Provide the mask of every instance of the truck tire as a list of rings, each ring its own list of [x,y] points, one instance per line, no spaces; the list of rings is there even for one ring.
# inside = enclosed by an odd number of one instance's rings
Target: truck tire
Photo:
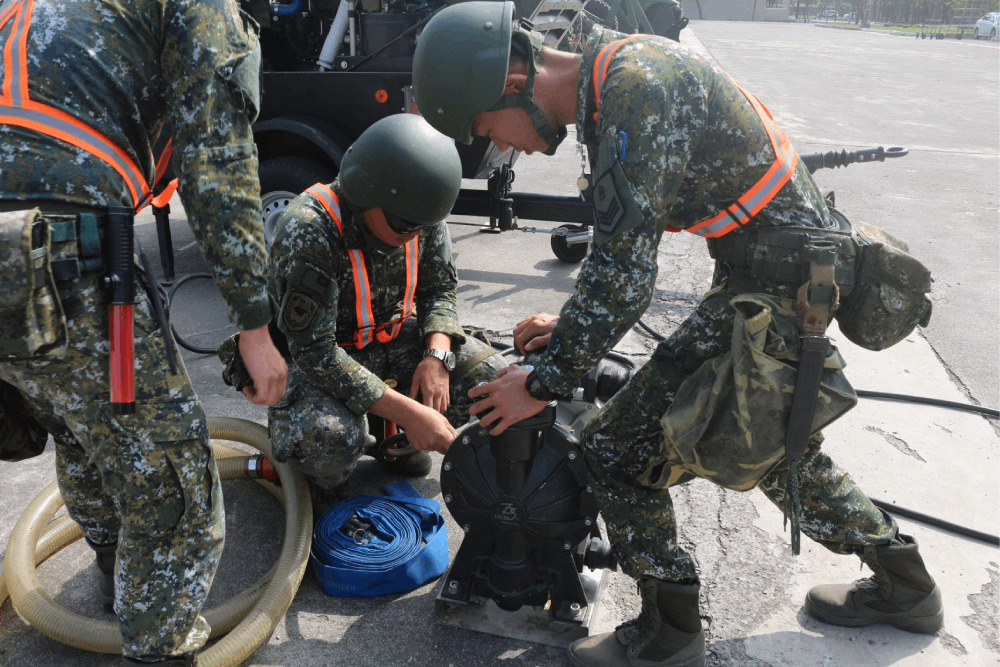
[[[269,249],[273,236],[275,222],[280,214],[294,198],[307,188],[317,183],[330,183],[339,172],[335,166],[306,158],[294,156],[282,156],[266,160],[259,166],[259,176],[262,202],[265,243]]]
[[[563,262],[571,264],[576,264],[582,262],[585,258],[589,249],[587,243],[576,243],[571,245],[567,241],[565,236],[557,235],[550,236],[550,248],[558,259]],[[578,232],[583,231],[587,228],[582,225],[569,224],[559,225],[559,229],[565,229],[571,232]]]

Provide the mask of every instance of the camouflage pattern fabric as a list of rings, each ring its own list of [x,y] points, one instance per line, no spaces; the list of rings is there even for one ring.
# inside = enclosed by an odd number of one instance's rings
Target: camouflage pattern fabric
[[[243,331],[263,326],[272,318],[266,283],[256,150],[250,128],[259,108],[260,56],[256,26],[232,0],[34,0],[27,42],[27,87],[30,100],[60,109],[111,140],[152,181],[155,173],[151,147],[169,119],[173,124],[174,166],[185,211],[234,324]],[[208,441],[206,420],[185,372],[170,375],[162,342],[141,289],[135,317],[136,415],[116,418],[108,409],[107,305],[95,274],[60,286],[60,298],[70,333],[66,358],[0,361],[0,376],[26,396],[44,427],[56,435],[60,485],[71,514],[96,545],[119,540],[116,603],[125,655],[149,660],[196,651],[208,638],[208,628],[200,614],[222,550],[224,524],[221,492]],[[103,161],[69,143],[20,127],[0,124],[0,210],[40,208],[45,213],[93,212],[107,206],[132,206],[132,199],[120,176]],[[13,20],[0,29],[0,50],[10,49]],[[0,61],[0,79],[9,83],[12,75]]]
[[[70,338],[67,353],[62,359],[0,361],[0,377],[30,400],[36,419],[55,439],[58,482],[69,513],[93,544],[118,543],[115,610],[121,627],[124,656],[150,660],[197,651],[208,638],[209,627],[200,614],[220,558],[224,539],[224,511],[218,472],[210,449],[207,422],[183,365],[177,375],[169,373],[163,336],[152,316],[146,294],[140,289],[134,313],[136,408],[135,415],[115,416],[108,401],[109,369],[107,334],[107,304],[96,273],[60,285],[60,298],[66,313]]]
[[[405,253],[401,247],[386,253],[375,249],[366,241],[361,225],[360,211],[353,210],[342,194],[338,180],[331,184],[341,203],[343,237],[321,204],[308,193],[294,199],[278,220],[269,258],[269,272],[272,295],[279,307],[278,326],[287,337],[293,361],[306,381],[343,401],[356,416],[364,415],[387,388],[380,377],[337,343],[350,343],[358,326],[353,272],[348,249],[361,249],[364,254],[371,292],[371,309],[377,324],[388,322],[401,314],[406,280]],[[418,280],[415,298],[417,323],[421,340],[431,332],[449,333],[456,347],[466,341],[457,317],[457,275],[451,254],[451,240],[445,223],[424,229],[419,237]]]
[[[376,440],[369,432],[365,414],[358,415],[342,400],[308,381],[304,372],[295,364],[289,373],[289,388],[282,400],[269,410],[269,428],[275,455],[279,461],[290,461],[320,487],[328,489],[341,485],[354,470],[357,461]],[[376,376],[396,383],[396,389],[404,394],[408,393],[414,370],[422,358],[424,346],[416,324],[411,318],[404,326],[399,336],[388,344],[375,343],[360,350],[350,350],[350,357]],[[461,377],[453,378],[450,387],[450,405],[445,415],[456,428],[468,422],[468,409],[472,403],[467,392],[475,385],[495,379],[498,370],[508,363],[497,353],[477,363]],[[484,343],[470,336],[455,352],[458,366],[487,347]]]
[[[591,76],[596,55],[607,44],[626,36],[596,27],[581,59],[577,130],[587,147],[595,182],[595,198],[612,202],[596,225],[594,247],[581,269],[574,295],[566,302],[546,352],[535,368],[547,388],[563,394],[634,326],[650,303],[657,273],[658,246],[666,226],[684,230],[734,202],[761,178],[776,158],[766,132],[746,98],[724,74],[707,61],[665,38],[643,36],[628,42],[611,58],[597,111]],[[727,290],[724,271],[717,269],[715,289],[663,345],[687,374],[702,368],[706,385],[681,385],[691,412],[665,430],[661,421],[673,406],[677,390],[659,361],[649,361],[587,426],[581,438],[595,491],[622,569],[634,578],[645,575],[679,583],[697,582],[695,563],[679,546],[668,486],[696,474],[718,482],[726,469],[745,463],[740,443],[784,435],[788,411],[771,406],[733,406],[733,401],[718,399],[723,390],[738,398],[757,379],[766,379],[770,396],[792,395],[795,374],[778,374],[779,367],[797,365],[799,351],[793,318],[779,302],[794,297],[798,283],[760,282],[760,292],[744,296],[771,305],[773,317],[767,329],[750,327],[746,350],[732,348],[738,292]],[[822,434],[816,431],[798,472],[802,504],[801,527],[806,534],[837,553],[854,553],[864,545],[889,543],[897,529],[819,449]],[[822,230],[836,226],[806,168],[800,164],[791,179],[747,227],[794,225]],[[739,483],[742,489],[758,485],[771,500],[782,504],[787,468],[781,452],[750,462],[758,479]],[[736,365],[759,348],[781,362],[747,367],[748,378],[729,370],[729,385],[716,392],[713,383],[723,375],[718,364]],[[824,375],[849,402],[833,411],[839,415],[854,398],[840,370],[844,362],[833,352]],[[685,428],[694,429],[695,448],[680,457],[677,443],[691,435]],[[714,460],[700,459],[699,440],[712,443]]]
[[[31,100],[58,108],[106,136],[136,163],[151,183],[154,175],[153,145],[168,119],[172,122],[174,153],[173,164],[184,209],[234,324],[243,331],[265,325],[271,316],[263,267],[265,262],[256,153],[251,127],[259,108],[260,58],[256,23],[240,11],[234,0],[35,0],[28,40],[28,87]],[[133,203],[121,177],[103,161],[70,144],[30,130],[0,123],[0,200],[56,201],[88,207],[129,206]],[[0,32],[0,51],[12,36],[10,21]],[[9,78],[0,61],[0,81]]]
[[[622,390],[617,393],[587,425],[581,437],[593,489],[607,525],[611,542],[624,572],[633,577],[649,576],[678,583],[697,583],[698,578],[693,559],[679,546],[675,516],[668,486],[684,479],[682,475],[690,469],[675,465],[676,458],[668,447],[660,421],[674,402],[675,392],[655,359],[644,365]],[[865,545],[886,544],[897,534],[895,522],[871,503],[846,472],[842,471],[820,448],[823,436],[817,431],[798,467],[799,491],[802,509],[800,528],[806,535],[837,554],[861,553]],[[728,295],[719,293],[706,299],[667,341],[668,349],[687,351],[691,364],[726,356],[732,337],[734,314]],[[785,461],[776,462],[757,485],[778,508],[783,508],[787,468]],[[770,427],[783,431],[784,424],[774,421]],[[742,439],[734,435],[733,443]]]
[[[419,236],[418,275],[415,316],[406,320],[398,336],[385,345],[376,341],[361,349],[337,344],[352,342],[358,325],[353,270],[347,250],[363,250],[371,293],[371,307],[377,324],[387,322],[401,314],[406,278],[405,256],[402,247],[386,252],[374,249],[366,240],[359,211],[354,209],[342,194],[338,180],[330,184],[340,200],[343,236],[320,203],[307,193],[292,201],[277,223],[269,261],[272,294],[279,307],[278,324],[287,337],[292,358],[286,395],[268,412],[273,448],[279,460],[291,460],[322,487],[332,488],[346,479],[373,438],[368,433],[365,415],[387,388],[385,380],[393,380],[399,392],[407,394],[414,370],[421,359],[426,335],[436,332],[450,334],[458,366],[485,347],[483,343],[465,335],[457,319],[457,275],[451,253],[451,240],[445,222],[425,229]],[[498,369],[508,364],[497,354],[477,364],[463,377],[454,379],[450,388],[451,404],[445,416],[457,427],[467,420],[470,401],[466,394],[475,384],[495,378]]]
[[[614,228],[596,229],[594,248],[581,268],[575,293],[565,304],[544,361],[535,368],[546,387],[558,393],[570,393],[581,377],[633,327],[650,303],[657,271],[657,250],[666,225],[686,228],[728,206],[759,180],[775,159],[766,132],[748,101],[723,73],[706,60],[664,37],[644,36],[627,43],[611,60],[596,121],[592,77],[594,59],[603,46],[626,35],[595,27],[582,58],[577,130],[587,147],[595,180],[613,166],[619,165],[626,180],[617,196],[626,214]],[[806,168],[800,165],[794,176],[754,220],[752,225],[793,225],[833,229],[835,224]],[[622,131],[627,138],[624,152],[620,145]],[[793,291],[775,296],[795,297]]]

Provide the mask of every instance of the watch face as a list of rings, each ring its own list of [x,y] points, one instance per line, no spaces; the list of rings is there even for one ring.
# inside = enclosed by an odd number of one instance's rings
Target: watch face
[[[456,360],[454,352],[435,349],[430,349],[424,351],[424,357],[431,356],[441,361],[449,372],[454,370],[456,366]]]

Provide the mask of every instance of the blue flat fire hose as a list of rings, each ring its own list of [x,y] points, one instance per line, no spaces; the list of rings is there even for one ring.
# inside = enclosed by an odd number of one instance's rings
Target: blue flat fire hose
[[[388,496],[359,496],[347,499],[330,509],[317,524],[314,532],[311,560],[320,586],[327,595],[342,597],[372,597],[409,591],[442,575],[448,567],[449,559],[446,529],[438,501],[423,497],[408,480],[383,487]]]

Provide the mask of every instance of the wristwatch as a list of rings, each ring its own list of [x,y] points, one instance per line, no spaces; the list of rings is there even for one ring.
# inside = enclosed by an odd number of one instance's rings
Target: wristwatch
[[[556,394],[548,389],[539,378],[536,371],[533,368],[526,379],[525,386],[528,393],[534,399],[548,402],[556,399]]]
[[[437,349],[428,349],[423,352],[423,357],[425,358],[429,356],[440,360],[444,365],[447,371],[452,372],[456,366],[456,358],[453,352]]]

